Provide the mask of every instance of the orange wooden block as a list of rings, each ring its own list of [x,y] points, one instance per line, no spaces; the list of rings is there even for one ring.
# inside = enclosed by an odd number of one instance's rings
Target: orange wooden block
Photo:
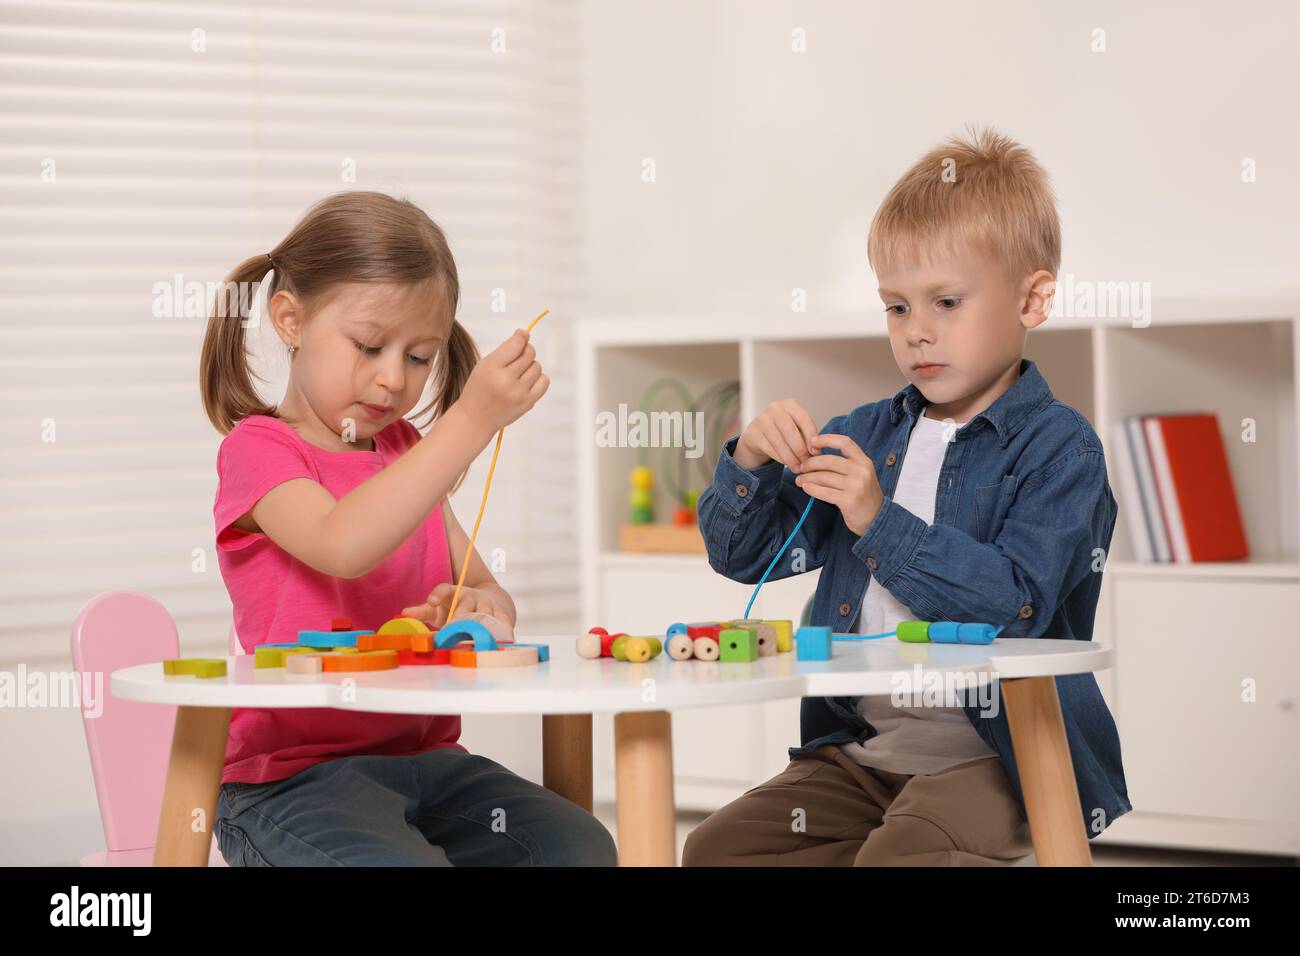
[[[451,666],[458,667],[467,667],[471,668],[476,667],[476,652],[472,649],[462,649],[456,648],[450,650],[450,660]]]
[[[357,642],[358,649],[362,651],[383,650],[412,650],[412,639],[413,635],[404,633],[375,633],[358,635]]]
[[[324,672],[355,672],[394,669],[399,666],[398,652],[394,650],[383,650],[383,651],[345,655],[324,655],[322,660]]]

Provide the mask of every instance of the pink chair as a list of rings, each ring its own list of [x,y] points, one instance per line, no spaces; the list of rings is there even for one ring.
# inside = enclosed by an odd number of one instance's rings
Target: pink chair
[[[104,674],[102,710],[98,717],[87,716],[83,701],[83,718],[95,786],[107,848],[82,858],[82,866],[148,866],[152,863],[176,713],[175,707],[117,699],[111,695],[109,674],[120,668],[180,656],[177,630],[170,613],[155,599],[143,593],[123,590],[101,593],[86,604],[73,624],[70,649],[75,672]],[[209,864],[226,866],[214,840]],[[237,648],[233,626],[229,638]]]

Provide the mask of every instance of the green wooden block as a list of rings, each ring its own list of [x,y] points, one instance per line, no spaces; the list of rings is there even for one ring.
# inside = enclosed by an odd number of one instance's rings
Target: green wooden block
[[[227,673],[227,667],[225,659],[217,658],[184,658],[163,660],[164,675],[190,675],[202,678],[224,677]]]
[[[897,625],[896,634],[899,640],[905,642],[922,643],[931,641],[928,634],[929,622],[923,621],[902,621]]]
[[[284,648],[259,646],[254,649],[255,663],[255,669],[274,668],[283,667]]]
[[[720,631],[719,636],[720,661],[725,662],[751,662],[758,660],[758,651],[757,636],[754,630],[749,628],[728,628]]]

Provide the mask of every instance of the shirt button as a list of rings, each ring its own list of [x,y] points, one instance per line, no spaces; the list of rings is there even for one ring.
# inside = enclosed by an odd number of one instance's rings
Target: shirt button
[[[876,570],[878,567],[878,561],[872,556],[868,556],[867,561],[868,567],[872,570]]]
[[[894,452],[890,452],[885,458],[885,462],[887,466],[892,466],[896,463],[897,457]]]
[[[839,613],[841,617],[847,617],[851,609],[850,605],[846,602],[839,605]]]
[[[748,490],[746,486],[742,484],[736,484],[735,491],[738,497],[746,497],[748,493]]]
[[[1027,619],[1033,615],[1033,608],[1029,603],[1020,608],[1019,613],[1019,618],[1023,619]]]

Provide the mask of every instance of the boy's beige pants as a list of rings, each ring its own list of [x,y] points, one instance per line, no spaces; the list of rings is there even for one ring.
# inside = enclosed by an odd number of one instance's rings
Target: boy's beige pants
[[[683,866],[1008,866],[1033,852],[1028,824],[999,758],[977,759],[931,775],[902,775],[859,765],[832,744],[791,762],[784,771],[712,814],[687,837]]]

